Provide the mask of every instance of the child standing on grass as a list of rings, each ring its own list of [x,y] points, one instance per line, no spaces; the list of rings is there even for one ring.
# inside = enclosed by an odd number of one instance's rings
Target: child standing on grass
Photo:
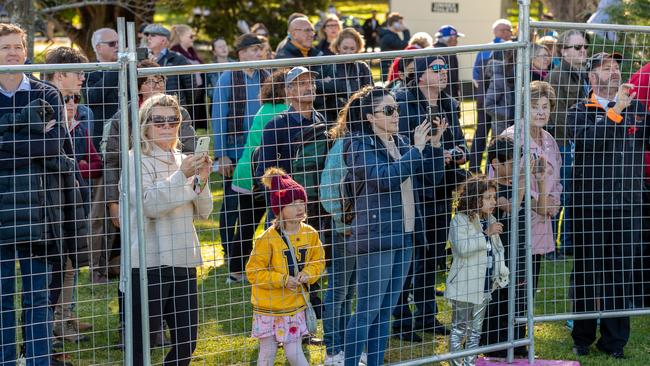
[[[452,327],[450,337],[450,353],[478,347],[480,342],[483,320],[493,290],[507,286],[509,272],[504,261],[504,249],[499,236],[504,228],[492,214],[496,204],[496,186],[483,175],[477,175],[467,180],[458,190],[456,213],[451,223],[449,234],[453,258],[452,266],[447,279],[445,297],[450,300],[452,307]],[[451,365],[475,365],[477,356],[473,355],[464,358],[451,360]]]
[[[252,286],[253,323],[252,336],[259,339],[260,347],[257,366],[273,366],[279,342],[282,343],[289,363],[293,366],[308,366],[309,364],[303,353],[301,341],[303,336],[308,334],[305,312],[307,306],[302,291],[307,291],[308,286],[318,281],[324,268],[324,253],[317,230],[305,223],[307,195],[305,189],[279,168],[268,168],[262,178],[262,182],[270,192],[271,208],[276,217],[272,226],[256,239],[252,253],[246,267],[246,273]],[[293,256],[290,247],[295,249]]]

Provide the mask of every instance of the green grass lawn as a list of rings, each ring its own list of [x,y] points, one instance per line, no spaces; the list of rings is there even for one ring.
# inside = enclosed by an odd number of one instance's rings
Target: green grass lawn
[[[254,364],[257,352],[257,341],[250,337],[251,324],[250,285],[226,285],[227,269],[224,260],[218,230],[218,214],[222,193],[220,176],[213,174],[212,179],[214,210],[209,219],[197,221],[196,225],[202,245],[202,252],[205,264],[199,271],[199,303],[199,341],[192,365],[245,365]],[[89,340],[79,344],[65,343],[65,351],[72,353],[76,365],[121,365],[122,352],[114,347],[118,339],[119,322],[118,318],[117,283],[106,285],[90,285],[87,270],[82,270],[79,279],[79,288],[77,306],[79,316],[85,321],[92,322],[94,327]],[[568,277],[571,270],[571,261],[544,262],[536,301],[535,314],[566,313],[569,308],[567,298]],[[626,350],[627,360],[615,362],[593,349],[592,355],[581,359],[582,365],[646,365],[650,350],[650,316],[632,318],[632,336]],[[571,352],[572,341],[569,330],[562,321],[535,325],[536,353],[540,359],[576,359]],[[423,344],[411,344],[391,339],[386,355],[386,362],[394,363],[446,352],[448,343],[444,337],[425,334]],[[322,364],[324,356],[324,347],[308,346],[310,364]],[[468,141],[473,135],[473,115],[465,113],[461,121]],[[443,299],[439,299],[440,311],[439,318],[446,324],[450,324],[450,308]],[[167,349],[157,349],[152,352],[153,364],[160,364]],[[473,107],[472,102],[463,102],[462,110],[469,112]],[[444,276],[440,275],[438,287],[444,289]],[[276,364],[285,364],[281,351]]]

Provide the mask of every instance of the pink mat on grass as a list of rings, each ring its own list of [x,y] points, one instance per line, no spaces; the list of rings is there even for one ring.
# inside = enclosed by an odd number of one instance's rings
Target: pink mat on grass
[[[529,364],[527,359],[514,359],[512,363],[510,364],[507,363],[506,359],[500,358],[489,358],[479,357],[476,363],[476,366],[508,366],[506,365],[515,366],[524,366]],[[562,360],[545,360],[535,359],[534,366],[580,366],[580,363],[578,361]]]

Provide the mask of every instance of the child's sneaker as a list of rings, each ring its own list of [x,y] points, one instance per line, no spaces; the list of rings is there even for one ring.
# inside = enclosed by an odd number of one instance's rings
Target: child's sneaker
[[[342,350],[337,354],[332,356],[326,355],[324,366],[335,366],[344,365],[345,357],[345,356]]]

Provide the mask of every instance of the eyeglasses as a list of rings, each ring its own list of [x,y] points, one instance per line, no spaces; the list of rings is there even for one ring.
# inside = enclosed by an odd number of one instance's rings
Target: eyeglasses
[[[145,83],[152,87],[165,87],[165,80],[164,78],[160,78],[158,79],[147,79]]]
[[[430,67],[433,72],[439,72],[443,70],[448,70],[449,68],[450,67],[446,64],[434,64]]]
[[[383,115],[389,117],[389,116],[393,116],[395,113],[399,114],[399,105],[386,105],[380,110],[375,111],[372,113],[383,113]]]
[[[572,48],[577,51],[580,51],[581,49],[588,50],[588,45],[583,44],[581,45],[576,45],[564,46],[563,49],[567,49]]]
[[[80,102],[81,96],[78,94],[74,94],[72,95],[67,95],[63,97],[63,100],[66,104],[70,102],[70,101],[74,101],[75,104],[77,104]]]
[[[158,116],[154,115],[155,116],[151,116],[149,120],[154,126],[158,127],[162,127],[166,125],[168,125],[172,128],[177,128],[180,123],[180,122],[177,116],[170,116],[166,117],[162,116]]]
[[[73,72],[75,71],[72,71],[68,72],[65,73],[69,74],[74,75],[78,77],[80,77],[80,78],[85,76],[85,72],[83,71]]]
[[[316,31],[312,28],[308,28],[304,29],[296,29],[296,31],[307,33],[314,34],[315,32]]]
[[[108,46],[113,48],[117,46],[118,45],[118,41],[101,41],[103,42],[99,42],[99,44],[104,44],[108,45]]]

